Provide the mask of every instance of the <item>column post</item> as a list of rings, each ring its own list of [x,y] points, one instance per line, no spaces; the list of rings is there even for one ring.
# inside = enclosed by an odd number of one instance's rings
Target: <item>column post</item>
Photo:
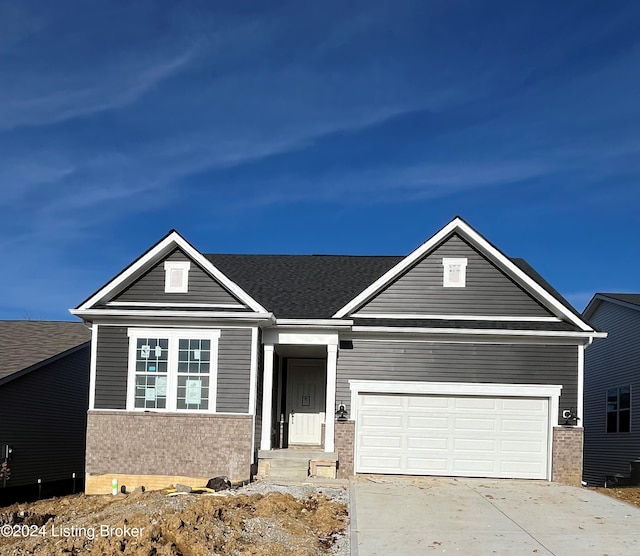
[[[335,412],[336,390],[337,364],[337,357],[338,345],[327,345],[327,365],[326,400],[325,437],[325,452],[334,452],[335,448]]]
[[[264,356],[263,360],[264,368],[263,388],[262,411],[262,425],[260,450],[271,450],[272,412],[273,382],[274,346],[264,344]]]

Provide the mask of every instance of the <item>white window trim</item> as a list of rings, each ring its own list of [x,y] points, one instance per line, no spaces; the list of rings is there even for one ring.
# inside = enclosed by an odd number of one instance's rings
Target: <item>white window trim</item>
[[[188,293],[188,279],[190,267],[190,261],[164,261],[165,279],[165,293]],[[180,286],[171,286],[171,275],[173,271],[182,271],[182,281]]]
[[[130,328],[126,331],[129,338],[128,363],[127,401],[126,407],[127,411],[189,413],[199,414],[216,413],[218,361],[218,346],[221,333],[220,329],[174,329],[152,328]],[[209,380],[209,401],[207,410],[177,409],[177,386],[178,382],[177,363],[177,342],[181,339],[206,339],[211,341]],[[135,408],[136,353],[137,339],[146,337],[159,338],[168,338],[169,344],[167,382],[167,407],[159,409],[147,408]]]
[[[442,258],[443,272],[443,287],[457,287],[462,288],[466,287],[466,274],[467,258]],[[460,280],[457,282],[450,281],[450,268],[455,265],[460,265]]]

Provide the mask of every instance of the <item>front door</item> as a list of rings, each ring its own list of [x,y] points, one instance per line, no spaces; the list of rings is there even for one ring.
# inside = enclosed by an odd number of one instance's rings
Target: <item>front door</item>
[[[287,406],[289,413],[289,444],[300,444],[321,445],[321,427],[325,417],[325,392],[326,370],[324,360],[318,360],[290,359],[287,368]]]

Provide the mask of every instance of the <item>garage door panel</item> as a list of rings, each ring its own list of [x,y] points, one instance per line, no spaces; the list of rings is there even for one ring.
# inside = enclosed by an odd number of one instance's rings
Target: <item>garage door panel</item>
[[[449,419],[446,417],[439,417],[433,416],[425,417],[413,415],[409,415],[408,418],[407,423],[409,430],[423,430],[428,429],[445,430],[445,431],[449,429]]]
[[[449,465],[447,458],[439,458],[435,457],[431,458],[416,458],[408,457],[406,461],[408,474],[422,474],[429,473],[436,474],[440,472],[445,473]]]
[[[546,432],[547,428],[546,419],[540,419],[534,420],[529,418],[527,419],[513,419],[515,418],[507,419],[503,418],[500,420],[501,430],[512,433],[517,432],[525,433]]]
[[[478,417],[474,418],[468,417],[461,417],[455,416],[455,426],[456,430],[481,433],[483,432],[495,430],[496,424],[494,419]]]
[[[468,438],[469,439],[461,438],[455,438],[453,447],[456,452],[461,451],[481,451],[485,452],[494,450],[496,446],[495,440],[488,439]]]
[[[500,450],[504,453],[518,453],[523,454],[526,458],[532,454],[541,454],[546,451],[543,443],[539,441],[531,441],[521,440],[517,441],[513,440],[502,440],[500,443]]]
[[[539,414],[544,414],[547,410],[544,403],[540,403],[544,400],[538,399],[525,399],[521,398],[511,399],[506,398],[502,400],[502,407],[507,412],[530,414],[533,412]]]
[[[430,396],[415,396],[409,397],[403,396],[407,400],[406,404],[407,408],[411,409],[415,408],[422,409],[441,409],[450,407],[452,403],[452,399],[444,397]]]
[[[411,474],[427,474],[461,476],[530,478],[547,479],[549,403],[546,398],[504,398],[475,396],[399,395],[375,395],[359,394],[356,408],[356,472]]]
[[[475,459],[467,454],[456,458],[453,463],[453,470],[455,474],[467,476],[481,475],[482,476],[489,476],[495,473],[495,461]]]
[[[401,447],[401,438],[397,436],[379,436],[365,435],[362,439],[362,447],[366,449],[367,448],[395,448],[397,449]]]
[[[384,428],[401,429],[403,422],[403,416],[400,414],[389,416],[390,415],[372,414],[365,414],[362,419],[362,427],[375,429],[380,428]]]
[[[453,398],[454,404],[453,402],[454,409],[463,411],[466,410],[482,410],[495,411],[497,399],[488,398],[462,397],[464,398]]]
[[[392,395],[367,395],[360,401],[363,408],[370,406],[372,406],[378,409],[387,408],[394,409],[392,408],[403,409],[405,401],[403,400],[404,396]]]
[[[363,457],[361,461],[362,465],[368,468],[381,469],[388,469],[399,468],[401,465],[401,461],[399,457],[395,456],[390,456],[386,457],[382,455],[376,456],[369,456]]]
[[[448,450],[449,439],[446,437],[439,438],[433,437],[426,437],[422,438],[414,437],[408,437],[407,442],[407,449],[410,450],[415,449],[438,450],[444,451]]]

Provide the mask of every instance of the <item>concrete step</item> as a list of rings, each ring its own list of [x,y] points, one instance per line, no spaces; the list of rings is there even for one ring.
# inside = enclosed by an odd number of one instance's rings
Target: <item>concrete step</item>
[[[309,460],[305,459],[301,460],[279,459],[270,460],[272,469],[308,469],[309,465]]]
[[[298,450],[281,449],[277,450],[259,450],[258,455],[259,459],[267,459],[274,460],[279,459],[302,460],[325,460],[332,459],[337,460],[339,455],[335,452],[325,452],[321,450]]]
[[[287,481],[300,481],[307,480],[309,476],[310,468],[313,467],[313,462],[337,461],[338,457],[337,453],[330,453],[319,450],[294,450],[283,449],[277,450],[259,451],[259,460],[258,473],[264,480]]]
[[[265,478],[267,480],[274,480],[297,481],[304,481],[308,479],[308,473],[304,471],[289,469],[271,469]]]

